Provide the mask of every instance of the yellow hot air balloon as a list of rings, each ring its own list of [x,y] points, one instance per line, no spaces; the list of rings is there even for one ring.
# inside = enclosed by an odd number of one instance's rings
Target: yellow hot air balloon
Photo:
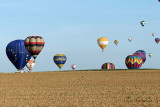
[[[101,37],[99,38],[98,38],[97,42],[100,47],[101,47],[103,53],[105,47],[108,45],[109,40],[105,37]]]
[[[152,34],[153,38],[155,35],[153,32]]]
[[[119,42],[120,41],[116,40],[113,42],[117,45]]]

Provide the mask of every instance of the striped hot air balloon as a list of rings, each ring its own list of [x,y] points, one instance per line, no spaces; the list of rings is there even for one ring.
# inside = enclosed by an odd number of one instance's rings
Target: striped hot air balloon
[[[98,38],[97,42],[100,47],[102,50],[103,53],[105,47],[108,45],[109,40],[105,37],[101,37],[99,38]]]
[[[104,63],[101,67],[101,69],[115,69],[115,65],[109,62],[108,63]]]
[[[65,55],[63,54],[56,54],[53,58],[53,59],[55,63],[59,68],[61,71],[61,68],[65,63],[67,59]]]
[[[27,64],[26,63],[26,67],[29,69],[30,73],[32,69],[35,65],[35,61],[31,60],[29,60]]]
[[[30,36],[26,38],[24,44],[25,42],[25,46],[28,51],[35,60],[36,58],[40,52],[41,52],[43,48],[45,43],[43,38],[39,36]]]
[[[137,55],[138,56],[134,55],[128,55],[125,60],[125,63],[128,69],[140,69],[141,65],[142,67],[142,62],[143,62],[141,57]]]

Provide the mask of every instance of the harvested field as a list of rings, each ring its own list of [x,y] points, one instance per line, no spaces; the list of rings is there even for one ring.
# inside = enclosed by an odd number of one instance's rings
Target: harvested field
[[[7,106],[16,107],[38,107],[36,106],[43,107],[155,107],[160,106],[160,70],[120,70],[114,71],[83,71],[49,72],[45,72],[25,73],[21,74],[17,73],[0,73],[0,107],[9,107]]]

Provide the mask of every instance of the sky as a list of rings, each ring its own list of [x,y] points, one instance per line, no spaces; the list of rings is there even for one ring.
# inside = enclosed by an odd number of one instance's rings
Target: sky
[[[53,56],[56,54],[61,53],[65,54],[67,56],[67,60],[65,64],[62,68],[62,70],[71,70],[71,64],[77,64],[77,70],[88,69],[100,69],[103,63],[110,62],[114,64],[117,69],[127,69],[125,62],[125,58],[129,55],[140,49],[146,51],[147,55],[146,61],[141,68],[155,68],[160,69],[160,56],[159,58],[160,50],[160,44],[156,44],[155,39],[156,38],[160,37],[160,2],[157,0],[89,0],[22,0],[0,0],[0,53],[1,57],[0,64],[1,69],[0,72],[11,73],[16,71],[16,69],[6,56],[6,47],[8,43],[14,40],[20,39],[24,39],[29,36],[39,36],[43,37],[45,41],[45,45],[42,51],[38,56],[36,60],[36,64],[32,71],[34,72],[47,71],[55,71],[59,70],[53,60]],[[96,40],[100,37],[105,37],[109,39],[109,43],[103,53]],[[143,28],[139,22],[143,20],[147,22]],[[119,40],[119,44],[117,46],[114,44],[114,40]],[[131,43],[127,39],[131,36],[133,39]],[[151,59],[148,55],[149,52],[153,54]],[[155,33],[155,37],[152,37],[152,33]],[[26,71],[28,69],[25,67]]]

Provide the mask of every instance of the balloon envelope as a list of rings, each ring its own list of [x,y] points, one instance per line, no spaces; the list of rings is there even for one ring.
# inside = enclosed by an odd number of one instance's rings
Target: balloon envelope
[[[148,54],[150,58],[152,57],[152,53],[150,53]]]
[[[153,32],[152,34],[153,38],[155,35]]]
[[[140,56],[142,59],[143,65],[145,63],[146,59],[146,55],[140,52],[136,52],[132,55]]]
[[[30,36],[26,38],[25,41],[25,46],[28,51],[35,60],[36,58],[40,52],[41,52],[43,48],[45,43],[43,38],[39,36]]]
[[[6,52],[7,56],[12,63],[18,70],[22,70],[30,59],[31,57],[31,56],[27,50],[26,49],[24,44],[24,40],[16,40],[11,42],[7,45],[6,50]]]
[[[104,63],[101,67],[101,69],[115,69],[115,65],[109,62],[108,63]]]
[[[74,64],[71,66],[73,70],[76,68],[76,65]]]
[[[133,41],[132,40],[131,36],[129,39],[128,37],[129,42]]]
[[[32,69],[35,65],[35,61],[31,60],[29,60],[27,64],[26,65],[26,66],[29,70],[30,72]]]
[[[145,21],[141,21],[140,23],[143,27],[146,23]]]
[[[97,42],[98,44],[102,50],[103,52],[104,48],[108,45],[109,40],[105,37],[102,37],[98,38]]]
[[[125,60],[125,63],[128,69],[140,69],[141,65],[142,67],[142,62],[143,62],[141,57],[137,55],[138,56],[132,55],[128,55]]]
[[[117,45],[119,42],[120,41],[116,40],[113,42]]]
[[[54,61],[57,66],[61,69],[61,68],[65,63],[67,59],[65,55],[63,54],[56,54],[53,58]]]
[[[135,52],[139,52],[144,54],[145,56],[146,54],[147,53],[143,50],[138,50]]]
[[[158,44],[160,42],[160,38],[155,38],[155,42]]]

